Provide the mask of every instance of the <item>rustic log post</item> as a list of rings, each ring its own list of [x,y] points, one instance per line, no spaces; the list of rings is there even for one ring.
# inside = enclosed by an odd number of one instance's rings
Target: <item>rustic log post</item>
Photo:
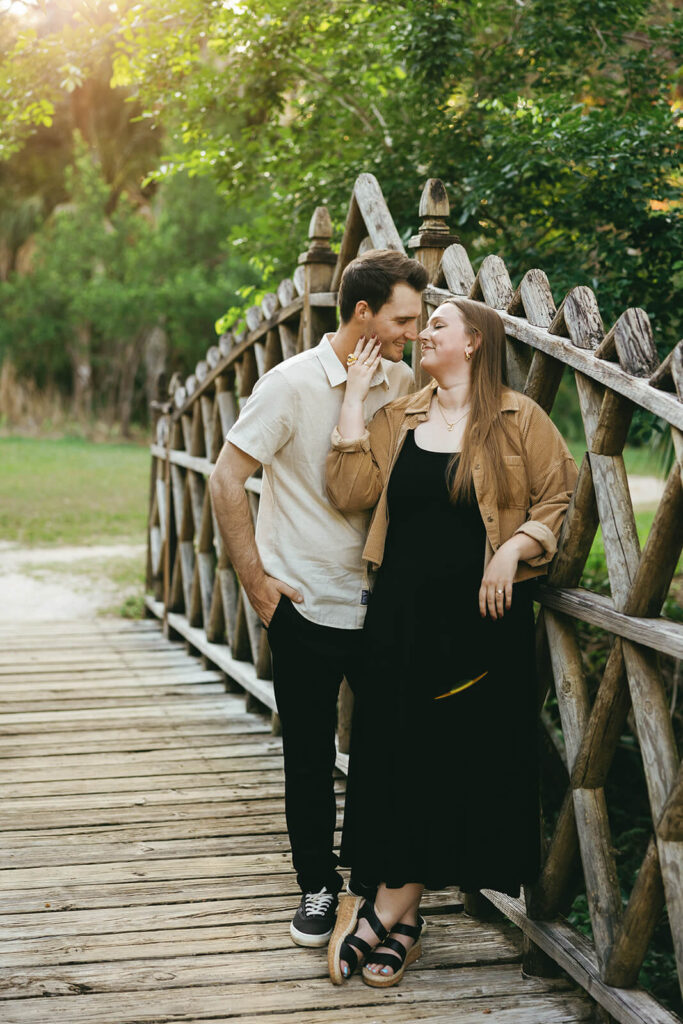
[[[316,308],[311,303],[312,294],[329,291],[337,257],[331,250],[330,243],[332,232],[331,220],[326,207],[320,205],[313,213],[309,227],[309,249],[299,256],[298,262],[304,271],[303,304],[301,326],[303,337],[303,348],[308,349],[317,344],[322,334],[335,328],[334,311],[332,307]]]
[[[353,694],[347,681],[344,678],[339,694],[337,714],[337,725],[338,747],[340,752],[348,754],[350,750],[351,725],[353,710]]]
[[[450,233],[447,221],[450,211],[449,201],[444,184],[440,179],[432,178],[426,182],[421,195],[418,213],[422,220],[418,233],[409,239],[408,248],[412,254],[427,270],[430,282],[436,280],[444,252],[450,245],[459,243],[459,237]],[[420,343],[414,342],[412,350],[412,367],[417,389],[421,387],[428,381],[428,375],[423,372],[420,366]],[[421,321],[419,329],[423,329],[429,316],[429,311],[423,299]]]

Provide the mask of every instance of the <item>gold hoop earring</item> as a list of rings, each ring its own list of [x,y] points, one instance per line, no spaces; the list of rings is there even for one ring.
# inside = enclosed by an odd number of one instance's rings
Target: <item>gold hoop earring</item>
[[[469,361],[471,360],[472,356],[471,352],[470,352],[466,350],[464,354],[466,360]]]

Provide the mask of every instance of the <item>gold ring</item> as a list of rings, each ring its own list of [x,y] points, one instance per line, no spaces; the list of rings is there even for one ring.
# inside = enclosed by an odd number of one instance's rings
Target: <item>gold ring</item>
[[[358,361],[358,357],[354,354],[352,353],[347,356],[347,358],[346,362],[349,367]]]

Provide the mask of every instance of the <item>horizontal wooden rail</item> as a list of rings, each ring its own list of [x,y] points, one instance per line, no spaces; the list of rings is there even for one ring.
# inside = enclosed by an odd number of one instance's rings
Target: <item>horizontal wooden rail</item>
[[[659,618],[646,618],[628,615],[616,610],[608,597],[580,588],[556,588],[541,584],[537,588],[537,598],[541,604],[601,628],[678,659],[683,659],[683,623]]]

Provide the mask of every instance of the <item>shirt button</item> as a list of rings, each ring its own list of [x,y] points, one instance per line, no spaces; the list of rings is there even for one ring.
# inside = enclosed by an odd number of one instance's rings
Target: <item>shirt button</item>
[[[489,515],[487,518],[488,523],[489,522],[493,522],[493,516]]]
[[[476,464],[474,468],[476,469],[474,470],[479,470],[480,468],[480,464]]]

